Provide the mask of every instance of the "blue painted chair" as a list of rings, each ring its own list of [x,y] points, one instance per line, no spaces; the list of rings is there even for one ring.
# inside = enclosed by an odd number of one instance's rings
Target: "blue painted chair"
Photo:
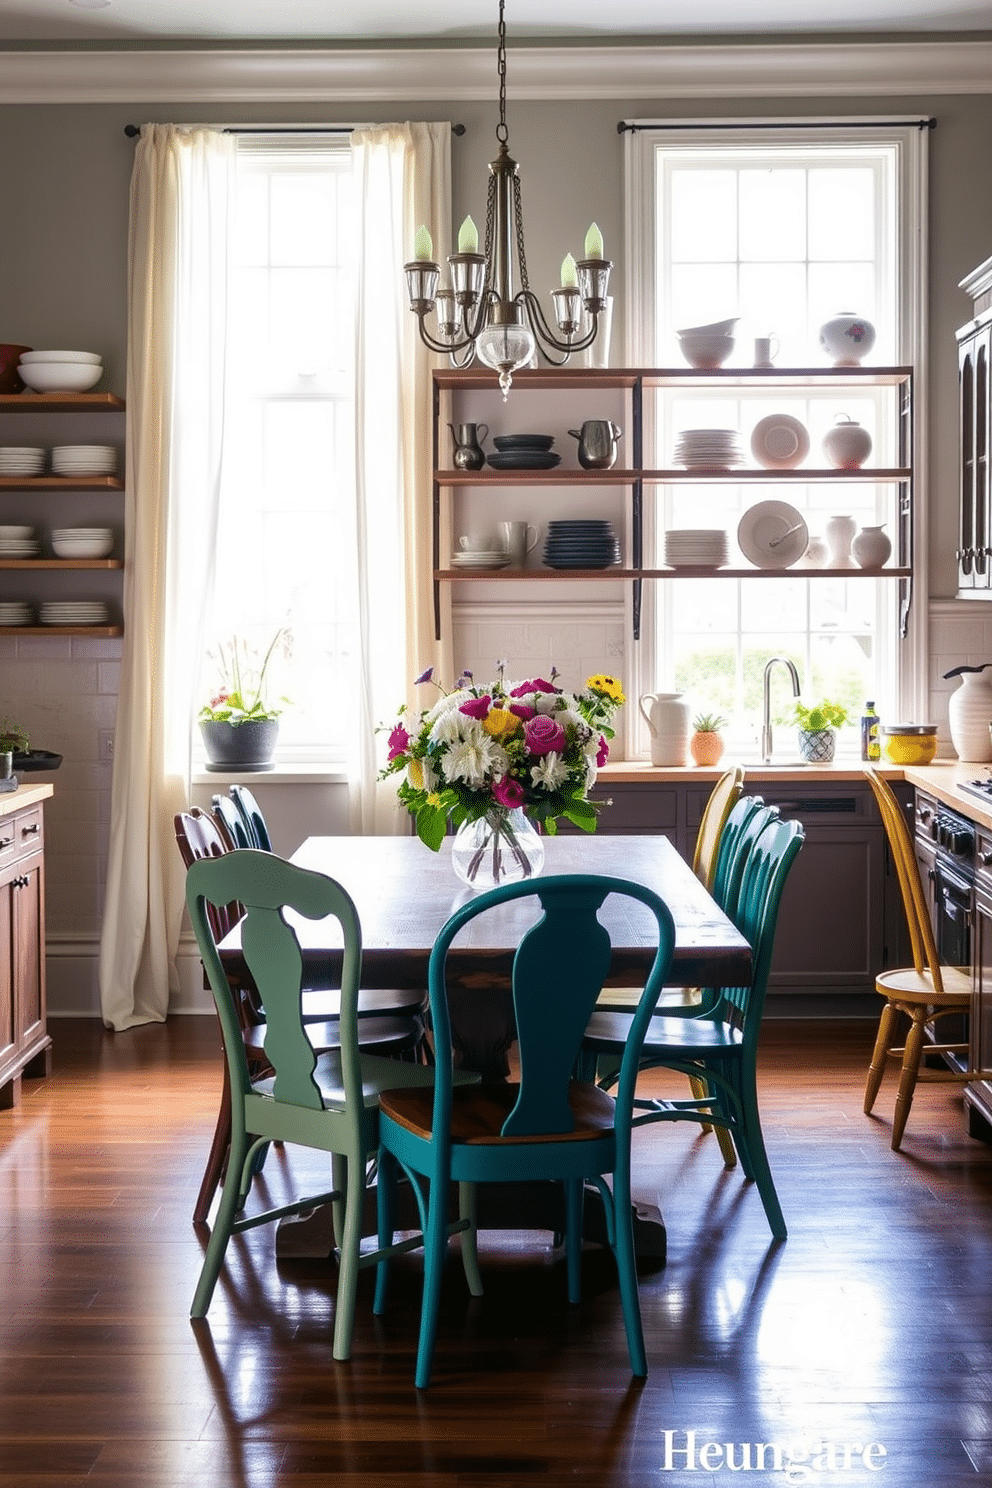
[[[631,1106],[641,1040],[670,967],[675,932],[669,909],[652,891],[635,883],[594,875],[562,875],[500,886],[458,909],[440,932],[429,962],[428,989],[438,1066],[434,1092],[393,1089],[381,1094],[379,1192],[379,1247],[386,1255],[393,1236],[397,1169],[401,1166],[414,1186],[425,1232],[425,1275],[416,1376],[417,1387],[425,1388],[430,1381],[446,1247],[449,1185],[458,1181],[469,1222],[462,1239],[463,1256],[475,1250],[474,1184],[558,1179],[564,1186],[568,1297],[579,1302],[584,1184],[592,1180],[603,1194],[609,1238],[617,1262],[621,1300],[632,1370],[637,1377],[648,1373],[638,1300],[630,1198],[630,1134]],[[530,900],[539,920],[523,933],[513,962],[513,994],[519,1050],[520,1082],[453,1091],[450,1075],[451,1039],[445,963],[452,940],[474,919],[521,898]],[[656,953],[632,1024],[615,1100],[593,1083],[573,1080],[572,1071],[588,1020],[610,965],[613,947],[596,913],[612,893],[647,907],[657,931]],[[375,1312],[385,1311],[389,1262],[382,1262],[377,1280]]]
[[[249,840],[248,845],[263,851],[272,851],[271,839],[264,816],[253,793],[245,786],[238,784],[232,784],[229,789],[230,796],[241,819]]]
[[[336,881],[257,850],[239,850],[193,862],[187,873],[185,897],[222,1028],[230,1114],[230,1150],[221,1197],[190,1313],[195,1318],[207,1314],[230,1236],[325,1203],[333,1203],[340,1262],[334,1328],[334,1358],[347,1359],[350,1354],[358,1270],[378,1258],[359,1254],[367,1166],[378,1150],[378,1093],[384,1088],[410,1087],[431,1088],[434,1069],[377,1056],[359,1048],[358,1005],[361,963],[361,932],[354,904]],[[303,1019],[301,1000],[302,955],[295,931],[282,915],[285,908],[312,920],[333,916],[340,922],[344,950],[338,1047],[318,1055]],[[250,1216],[242,1213],[258,1157],[268,1142],[297,1143],[329,1153],[333,1188]],[[265,1053],[271,1072],[264,1078],[252,1078],[241,1028],[211,922],[215,909],[236,900],[243,906],[242,950],[266,1019]],[[399,1243],[400,1251],[421,1244],[420,1236]],[[477,1081],[477,1075],[457,1073],[457,1082]]]
[[[742,835],[739,850],[747,852],[733,919],[752,946],[752,982],[746,987],[711,989],[704,994],[703,1011],[690,1010],[690,1016],[674,1016],[667,1011],[652,1018],[644,1034],[639,1057],[641,1069],[665,1067],[704,1083],[704,1098],[663,1100],[635,1097],[635,1127],[655,1121],[688,1121],[726,1129],[731,1135],[746,1178],[756,1182],[773,1236],[784,1240],[788,1233],[773,1181],[761,1129],[756,1086],[756,1056],[780,902],[784,885],[805,837],[798,821],[781,822],[772,808],[762,808]],[[583,1048],[597,1057],[623,1055],[631,1022],[621,1014],[596,1012],[591,1018]],[[612,1073],[603,1083],[612,1084]]]
[[[226,838],[230,849],[259,847],[248,827],[244,817],[231,797],[216,794],[211,797],[212,814],[222,834]]]

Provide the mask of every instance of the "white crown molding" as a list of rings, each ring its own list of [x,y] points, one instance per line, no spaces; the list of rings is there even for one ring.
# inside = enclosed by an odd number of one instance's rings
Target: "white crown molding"
[[[212,103],[454,101],[494,98],[496,83],[492,48],[302,49],[131,51],[0,51],[0,103]],[[507,89],[511,98],[540,100],[647,99],[717,97],[932,95],[992,92],[992,41],[944,41],[931,38],[918,42],[852,42],[803,45],[789,44],[513,48]]]

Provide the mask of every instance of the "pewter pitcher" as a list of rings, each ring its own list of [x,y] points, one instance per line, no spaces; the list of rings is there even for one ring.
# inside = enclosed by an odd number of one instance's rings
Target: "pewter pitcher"
[[[618,452],[617,443],[622,434],[620,427],[610,420],[587,420],[582,425],[581,430],[570,429],[568,432],[579,440],[578,453],[579,464],[586,469],[609,469],[615,464]]]
[[[456,469],[465,470],[480,470],[485,464],[486,457],[481,445],[488,435],[489,429],[488,424],[461,423],[457,427],[449,423],[448,427],[454,441],[453,464]]]

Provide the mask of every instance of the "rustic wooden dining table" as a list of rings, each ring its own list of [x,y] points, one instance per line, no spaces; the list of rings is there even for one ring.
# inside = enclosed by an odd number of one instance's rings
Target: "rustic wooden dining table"
[[[453,872],[448,840],[435,855],[415,837],[315,836],[306,839],[292,856],[293,863],[330,875],[345,887],[355,903],[363,932],[363,986],[426,988],[428,961],[436,936],[453,911],[473,896]],[[677,931],[668,986],[740,986],[751,979],[751,948],[665,836],[562,834],[545,838],[544,874],[593,872],[634,881],[655,890],[671,909]],[[448,961],[452,1033],[460,1063],[489,1080],[506,1078],[514,1035],[510,974],[514,949],[538,913],[524,901],[516,901],[474,921],[453,944]],[[654,952],[653,919],[642,906],[612,898],[606,900],[600,915],[614,942],[609,984],[624,986],[642,983]],[[334,986],[341,963],[337,922],[292,918],[304,956],[304,979],[309,986]],[[639,1254],[664,1257],[665,1237],[659,1209],[652,1205],[637,1204],[635,1231]],[[500,1227],[557,1228],[553,1211],[542,1217],[531,1192],[515,1222],[506,1195],[500,1195],[498,1215]],[[320,1254],[325,1240],[310,1241],[305,1224],[282,1227],[281,1254]],[[222,958],[232,971],[245,974],[237,928],[220,944]],[[590,1238],[599,1238],[595,1203],[592,1207]],[[486,1203],[480,1204],[480,1222],[486,1224]]]

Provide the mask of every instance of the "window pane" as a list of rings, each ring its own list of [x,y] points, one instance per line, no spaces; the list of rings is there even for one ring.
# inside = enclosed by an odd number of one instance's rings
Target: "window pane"
[[[737,256],[737,173],[729,170],[676,170],[672,172],[670,193],[671,211],[671,255],[673,260],[693,263],[724,260],[735,261]]]
[[[805,259],[806,253],[806,189],[807,173],[802,169],[769,168],[760,170],[743,170],[740,174],[740,257],[742,261],[775,259],[785,262]]]

